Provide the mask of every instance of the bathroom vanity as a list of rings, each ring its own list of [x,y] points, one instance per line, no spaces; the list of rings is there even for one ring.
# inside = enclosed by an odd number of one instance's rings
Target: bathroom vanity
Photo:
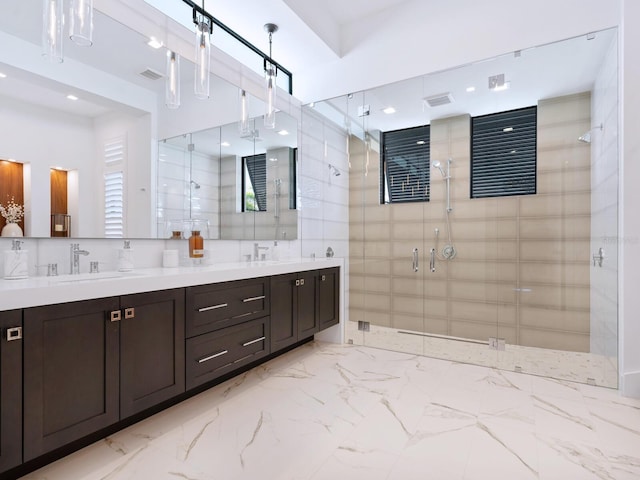
[[[334,326],[339,339],[341,259],[222,264],[201,268],[146,269],[127,274],[42,277],[16,281],[0,281],[2,340],[0,344],[0,478],[15,478],[108,435],[313,338],[316,333]]]

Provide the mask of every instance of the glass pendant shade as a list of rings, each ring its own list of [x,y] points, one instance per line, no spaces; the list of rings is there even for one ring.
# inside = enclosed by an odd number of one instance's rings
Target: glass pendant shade
[[[180,104],[180,56],[175,52],[168,50],[167,53],[166,72],[165,83],[165,103],[168,108],[173,109],[179,108]]]
[[[242,136],[250,134],[249,109],[249,100],[248,95],[246,91],[240,88],[239,93],[239,106],[240,114],[239,129]]]
[[[266,129],[271,129],[275,128],[275,119],[276,87],[276,67],[267,61],[265,67],[266,102],[265,107],[264,125]]]
[[[42,37],[42,53],[43,57],[53,63],[61,63],[63,60],[63,0],[43,0],[43,14]]]
[[[93,0],[71,0],[70,15],[69,38],[75,43],[80,46],[91,46],[93,42]]]
[[[196,48],[195,57],[196,61],[195,70],[195,86],[194,91],[197,98],[204,99],[208,98],[210,94],[210,27],[208,19],[204,18],[197,24],[196,33]]]

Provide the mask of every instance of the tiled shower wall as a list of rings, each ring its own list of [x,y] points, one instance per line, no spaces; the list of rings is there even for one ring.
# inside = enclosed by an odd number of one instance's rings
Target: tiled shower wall
[[[376,325],[397,329],[484,340],[490,337],[501,337],[511,344],[585,352],[590,348],[589,292],[590,260],[590,157],[588,145],[578,143],[577,138],[590,126],[590,93],[539,101],[538,108],[537,195],[481,199],[470,199],[470,117],[465,115],[434,121],[431,125],[431,159],[444,163],[451,157],[451,196],[450,235],[458,255],[448,262],[441,257],[442,248],[450,241],[446,218],[446,187],[438,172],[432,169],[430,202],[421,204],[379,205],[379,148],[373,138],[365,142],[352,137],[350,144],[350,321],[366,320]],[[439,250],[435,273],[428,270],[428,252],[432,248]],[[412,250],[419,248],[421,264],[417,273],[412,270]]]

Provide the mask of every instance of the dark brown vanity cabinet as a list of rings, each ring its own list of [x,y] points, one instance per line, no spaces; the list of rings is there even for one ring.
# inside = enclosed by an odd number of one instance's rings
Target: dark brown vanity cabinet
[[[22,311],[17,309],[12,311],[0,312],[0,331],[2,336],[0,340],[0,473],[19,465],[22,461],[22,350],[23,346],[22,339]]]
[[[340,271],[338,267],[324,269],[317,271],[318,298],[318,317],[319,329],[322,330],[339,323],[340,279]]]
[[[108,298],[25,309],[23,334],[24,354],[24,461],[30,460],[107,426],[119,420],[119,324],[110,321],[108,313],[120,309],[119,298]]]
[[[310,337],[319,331],[339,323],[340,275],[339,266],[331,268],[281,275],[271,277],[271,350],[274,352]]]
[[[307,271],[290,274],[279,275],[271,277],[271,350],[274,352],[311,336],[319,330],[316,308],[317,297],[316,292],[316,271]]]
[[[190,389],[211,381],[265,356],[270,353],[269,334],[270,291],[268,278],[256,278],[187,288],[186,297],[187,312],[186,329],[186,387]]]
[[[133,414],[149,408],[184,392],[184,289],[163,291],[24,309],[24,461],[28,460],[97,431]]]
[[[120,417],[125,418],[170,399],[185,391],[185,344],[184,289],[175,289],[124,296],[120,298],[120,303],[123,314],[120,323]]]

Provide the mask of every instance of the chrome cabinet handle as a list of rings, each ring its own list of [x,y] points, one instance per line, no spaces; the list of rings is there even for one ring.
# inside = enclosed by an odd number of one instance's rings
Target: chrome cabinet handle
[[[266,297],[265,295],[261,295],[261,296],[252,297],[243,299],[243,302],[246,303],[259,300],[265,299]]]
[[[135,318],[135,308],[125,308],[124,313],[124,318],[127,319]]]
[[[243,343],[243,347],[246,347],[264,340],[267,337],[263,336],[262,337]]]
[[[296,279],[295,285],[298,286],[300,286],[300,279]]]
[[[12,328],[8,328],[6,331],[6,340],[7,342],[22,339],[22,327],[14,327]]]
[[[430,251],[430,270],[433,274],[434,273],[436,272],[435,261],[435,255],[436,251],[435,248],[431,248]]]
[[[203,363],[207,361],[211,360],[226,354],[228,353],[228,350],[224,350],[220,352],[206,357],[202,358],[198,360],[198,363]]]
[[[414,272],[418,272],[419,268],[418,249],[419,248],[414,248],[412,253],[413,257],[412,267]]]
[[[304,286],[305,282],[305,281],[304,279],[300,279],[300,285],[303,286]]]
[[[321,281],[324,281],[322,282],[326,281],[326,275],[322,275],[321,277]]]
[[[114,322],[121,321],[122,317],[122,313],[121,310],[117,310],[115,311],[111,311],[110,314],[110,318],[111,322]]]
[[[226,303],[222,303],[224,304],[220,304],[212,306],[200,308],[199,307],[198,312],[204,312],[216,309],[227,307],[229,305]]]

